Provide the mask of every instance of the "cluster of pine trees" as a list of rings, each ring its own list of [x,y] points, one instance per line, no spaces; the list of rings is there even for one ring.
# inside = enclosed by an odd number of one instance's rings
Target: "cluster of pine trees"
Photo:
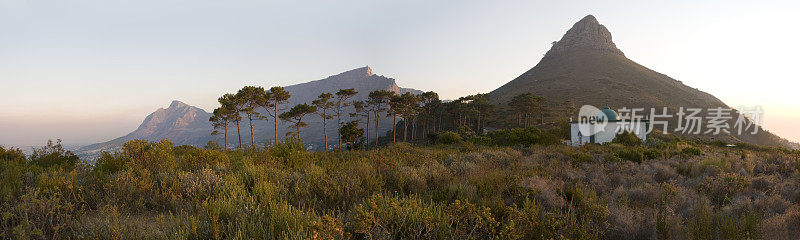
[[[241,125],[244,120],[250,129],[251,146],[256,146],[254,134],[254,120],[265,120],[271,123],[274,129],[273,143],[278,143],[278,121],[290,122],[288,136],[301,140],[300,135],[302,129],[308,126],[307,115],[318,115],[321,122],[325,149],[329,149],[328,128],[329,121],[335,121],[337,132],[336,148],[365,148],[369,145],[379,146],[381,142],[380,122],[382,117],[392,118],[392,129],[383,131],[392,135],[384,137],[383,142],[390,142],[405,141],[415,141],[429,135],[452,130],[482,132],[494,116],[497,107],[489,102],[489,94],[475,94],[445,102],[439,99],[439,95],[432,91],[417,94],[407,93],[399,94],[386,90],[376,90],[369,93],[365,100],[353,100],[358,93],[355,89],[341,89],[334,93],[323,93],[310,103],[302,103],[289,107],[290,92],[281,87],[273,87],[267,90],[263,87],[245,86],[236,93],[223,94],[218,100],[221,106],[213,110],[213,116],[209,119],[213,124],[215,131],[211,134],[222,134],[224,146],[228,147],[228,136],[229,128],[235,127],[238,140],[238,147],[242,148]],[[516,127],[529,127],[534,112],[544,111],[541,103],[544,99],[529,93],[516,96],[507,105],[509,111],[513,111],[517,117]],[[375,141],[369,141],[373,135]],[[346,121],[348,116],[353,121]]]

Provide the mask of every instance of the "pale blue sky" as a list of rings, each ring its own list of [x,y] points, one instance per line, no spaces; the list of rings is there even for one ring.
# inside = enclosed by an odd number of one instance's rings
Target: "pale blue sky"
[[[67,144],[83,144],[109,140],[134,130],[146,115],[176,99],[209,110],[215,108],[217,95],[234,91],[244,85],[288,85],[316,79],[366,65],[371,66],[375,73],[395,78],[401,86],[436,91],[446,98],[493,90],[535,65],[553,42],[585,15],[592,14],[611,31],[617,46],[634,61],[719,97],[731,106],[764,106],[766,128],[786,138],[800,142],[800,109],[796,91],[800,85],[795,69],[800,50],[796,16],[800,6],[793,2],[716,1],[699,4],[689,1],[284,1],[154,0],[127,1],[0,0],[0,145],[26,146],[40,144],[49,138],[63,138]]]

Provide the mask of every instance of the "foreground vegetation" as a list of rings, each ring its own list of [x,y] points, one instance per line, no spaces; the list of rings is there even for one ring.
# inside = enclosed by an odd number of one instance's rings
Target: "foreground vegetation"
[[[640,145],[625,142],[576,148],[555,144],[545,134],[531,128],[506,130],[480,137],[449,133],[433,138],[435,142],[413,146],[407,143],[366,151],[306,152],[300,142],[289,140],[267,148],[225,151],[213,146],[203,149],[160,142],[131,141],[119,152],[101,156],[93,166],[83,163],[55,142],[27,156],[17,149],[0,149],[0,193],[0,238],[39,239],[83,238],[88,239],[222,239],[238,238],[255,239],[420,239],[788,239],[800,236],[800,161],[798,152],[747,146],[727,147],[723,144],[690,142],[662,136]]]

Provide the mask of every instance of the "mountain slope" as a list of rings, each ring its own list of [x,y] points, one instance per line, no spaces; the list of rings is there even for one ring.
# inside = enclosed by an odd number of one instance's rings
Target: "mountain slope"
[[[102,151],[117,151],[127,140],[138,139],[154,141],[165,139],[169,139],[177,145],[185,145],[204,146],[209,140],[217,140],[222,144],[221,136],[211,136],[212,126],[208,120],[211,114],[199,108],[188,105],[179,101],[173,101],[171,105],[165,109],[161,108],[150,114],[136,130],[122,137],[107,142],[94,144],[80,148],[75,152],[83,156],[96,156]],[[410,92],[416,94],[423,93],[419,90],[399,87],[394,79],[379,75],[375,75],[369,67],[362,67],[331,76],[323,79],[284,87],[292,95],[288,107],[302,103],[310,103],[324,92],[334,93],[340,89],[354,88],[360,93],[350,100],[365,100],[369,92],[382,89],[400,93]],[[322,145],[323,137],[321,119],[315,115],[309,115],[304,120],[309,126],[303,130],[301,134],[305,143],[318,146]],[[254,120],[254,128],[256,143],[261,144],[271,140],[274,136],[271,119],[266,120]],[[249,144],[250,135],[248,123],[245,118],[241,123],[241,136],[243,145]],[[328,128],[329,144],[335,144],[336,138],[336,120],[331,119]],[[235,125],[231,125],[229,129],[228,143],[230,147],[238,145]],[[285,122],[280,120],[278,129],[280,138],[289,130]],[[388,131],[391,127],[391,121],[382,121],[380,125],[381,132]],[[351,119],[345,115],[343,121]],[[259,109],[262,114],[264,109]],[[372,131],[369,135],[374,136]]]
[[[197,107],[191,106],[177,100],[175,100],[166,109],[160,108],[146,117],[140,126],[134,131],[122,137],[107,142],[94,144],[79,148],[76,152],[83,155],[95,155],[102,151],[114,151],[122,147],[124,143],[130,140],[137,139],[156,141],[163,139],[168,139],[177,145],[201,145],[211,140],[212,125],[208,120],[211,114]]]
[[[679,107],[690,108],[713,108],[718,107],[729,108],[726,104],[710,94],[685,85],[681,82],[645,67],[625,57],[624,53],[616,47],[612,40],[611,33],[590,14],[578,22],[558,41],[553,43],[552,47],[537,65],[513,80],[490,93],[495,104],[504,104],[516,95],[529,92],[544,97],[550,102],[561,102],[569,100],[577,106],[586,105],[600,106],[609,105],[613,108],[632,108],[641,107],[646,109],[668,107],[670,113],[676,113]],[[758,135],[722,136],[710,138],[776,146],[781,145],[778,137],[761,130]],[[675,128],[675,124],[671,123],[669,128]]]
[[[422,91],[409,88],[402,88],[397,85],[395,79],[375,74],[370,67],[367,66],[336,74],[323,79],[284,87],[292,96],[289,100],[288,106],[304,103],[309,104],[321,94],[325,92],[334,93],[341,89],[353,88],[359,93],[349,100],[353,101],[367,100],[369,92],[377,90],[388,90],[400,94],[407,92],[419,95]],[[321,118],[316,115],[310,115],[303,120],[308,123],[308,127],[303,130],[301,134],[304,143],[314,145],[316,149],[323,145],[324,139],[322,128]],[[257,142],[263,143],[272,140],[273,136],[272,122],[265,122],[262,120],[257,123],[255,134]],[[336,120],[335,118],[328,121],[328,129],[329,144],[336,144]],[[285,122],[280,122],[278,128],[279,136],[283,136],[290,130]],[[384,119],[380,124],[380,129],[381,135],[390,129],[392,124]],[[374,139],[374,122],[370,126],[370,139]],[[350,121],[351,117],[344,115],[342,121]],[[243,139],[245,135],[249,138],[249,133],[243,133]],[[350,113],[350,108],[345,112]]]
[[[322,79],[285,87],[292,95],[290,102],[291,105],[303,103],[310,103],[322,93],[327,92],[334,93],[340,89],[347,88],[353,88],[360,93],[353,99],[366,99],[369,92],[380,89],[392,91],[401,94],[405,92],[411,92],[417,94],[422,92],[414,89],[401,88],[397,85],[395,79],[373,74],[372,69],[367,66],[354,69]]]

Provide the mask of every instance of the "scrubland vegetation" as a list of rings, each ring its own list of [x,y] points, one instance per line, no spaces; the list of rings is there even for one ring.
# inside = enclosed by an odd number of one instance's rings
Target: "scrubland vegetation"
[[[402,143],[367,151],[307,152],[298,141],[289,140],[268,148],[223,151],[212,144],[205,149],[174,145],[168,142],[129,141],[120,152],[102,155],[93,166],[82,162],[55,142],[25,157],[20,150],[0,148],[1,172],[0,237],[22,239],[129,239],[133,238],[164,239],[573,239],[790,239],[800,235],[800,152],[751,146],[727,147],[721,143],[704,143],[659,136],[635,147],[618,144],[590,145],[578,148],[553,144],[544,132],[531,128],[507,130],[480,137],[453,133],[442,134],[436,143]]]

